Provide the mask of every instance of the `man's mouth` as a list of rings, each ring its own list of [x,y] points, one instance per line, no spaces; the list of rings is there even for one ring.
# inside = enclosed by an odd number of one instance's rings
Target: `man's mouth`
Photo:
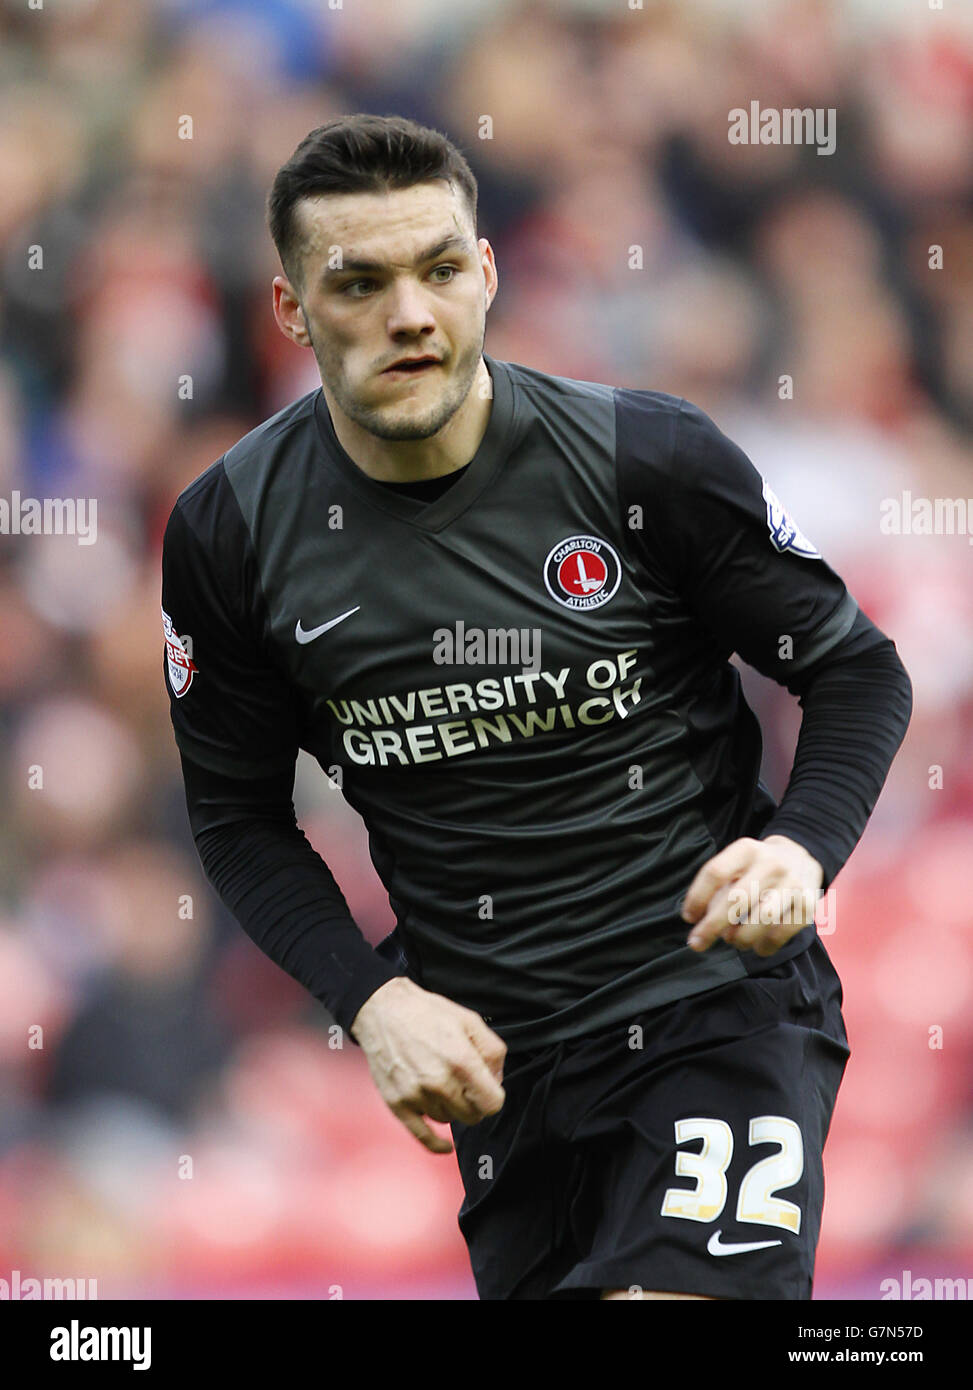
[[[424,358],[411,361],[407,359],[395,364],[382,373],[388,375],[417,375],[428,369],[439,366],[441,362],[432,358]]]

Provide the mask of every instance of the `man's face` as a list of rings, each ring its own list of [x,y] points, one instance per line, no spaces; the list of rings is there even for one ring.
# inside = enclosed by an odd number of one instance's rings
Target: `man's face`
[[[479,366],[484,340],[486,311],[497,285],[492,249],[484,238],[477,241],[461,191],[441,180],[383,193],[328,194],[303,200],[295,209],[303,244],[301,284],[276,293],[277,320],[295,330],[288,334],[300,342],[302,326],[313,349],[325,387],[350,420],[377,437],[392,440],[424,439],[438,432],[466,399]],[[430,355],[437,364],[389,373],[393,362]],[[274,286],[290,284],[279,277]]]

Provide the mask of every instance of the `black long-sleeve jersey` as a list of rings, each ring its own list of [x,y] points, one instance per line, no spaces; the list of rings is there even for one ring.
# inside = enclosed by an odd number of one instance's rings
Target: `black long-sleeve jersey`
[[[369,479],[341,449],[321,391],[312,392],[245,437],[180,496],[166,530],[163,593],[167,677],[177,742],[187,762],[242,781],[290,776],[300,747],[341,780],[346,799],[365,819],[374,863],[396,912],[397,965],[371,951],[333,908],[320,907],[319,929],[344,945],[323,954],[308,985],[344,1020],[398,965],[420,984],[478,1010],[506,1040],[535,1046],[602,1027],[641,1009],[770,967],[810,944],[810,927],[768,959],[719,943],[701,957],[688,949],[678,907],[695,871],[716,851],[741,835],[789,834],[822,861],[827,886],[860,835],[909,720],[912,691],[897,655],[738,448],[696,406],[671,396],[564,379],[486,357],[495,393],[487,430],[470,465],[439,497],[427,502]],[[886,667],[877,740],[847,748],[860,782],[820,759],[779,809],[759,780],[761,734],[728,658],[733,652],[798,695],[811,689],[830,661],[879,648]],[[819,804],[830,774],[839,832],[823,830]],[[253,911],[238,891],[235,911],[253,921]]]

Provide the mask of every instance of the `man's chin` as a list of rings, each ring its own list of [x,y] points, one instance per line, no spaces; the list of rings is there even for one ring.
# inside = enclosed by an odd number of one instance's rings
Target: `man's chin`
[[[466,399],[475,378],[476,364],[474,360],[464,390],[457,383],[454,373],[444,376],[439,370],[434,374],[440,378],[438,391],[425,400],[419,395],[397,400],[385,398],[366,403],[360,400],[350,400],[344,391],[335,392],[342,409],[359,427],[378,438],[390,441],[417,441],[433,437],[446,426]]]
[[[358,423],[366,430],[376,437],[391,441],[412,441],[430,438],[439,432],[451,416],[438,416],[433,419],[411,419],[398,413],[394,414],[379,412],[359,419]]]
[[[387,406],[378,406],[371,410],[358,410],[352,417],[355,423],[380,439],[428,439],[442,428],[450,416],[437,409],[433,417],[428,406],[419,413],[414,413],[407,407],[403,410],[401,405],[391,409]]]
[[[439,398],[433,403],[421,403],[415,400],[399,403],[378,405],[370,410],[364,410],[354,417],[359,425],[377,437],[392,441],[422,440],[434,436],[450,421],[462,403],[462,399],[455,401]]]

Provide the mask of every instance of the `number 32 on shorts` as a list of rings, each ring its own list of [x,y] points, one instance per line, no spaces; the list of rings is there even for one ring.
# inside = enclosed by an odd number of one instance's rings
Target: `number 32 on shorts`
[[[776,1143],[780,1151],[756,1162],[741,1179],[737,1200],[736,1219],[740,1222],[777,1226],[798,1234],[802,1213],[796,1204],[775,1196],[777,1191],[797,1183],[803,1175],[804,1154],[801,1130],[795,1122],[782,1116],[764,1115],[749,1119],[749,1145]],[[696,1179],[696,1189],[667,1188],[661,1210],[662,1215],[704,1222],[715,1221],[723,1211],[728,1195],[726,1172],[733,1155],[733,1136],[729,1125],[721,1119],[696,1117],[675,1121],[676,1144],[702,1140],[702,1149],[698,1153],[681,1151],[676,1154],[675,1175]]]

